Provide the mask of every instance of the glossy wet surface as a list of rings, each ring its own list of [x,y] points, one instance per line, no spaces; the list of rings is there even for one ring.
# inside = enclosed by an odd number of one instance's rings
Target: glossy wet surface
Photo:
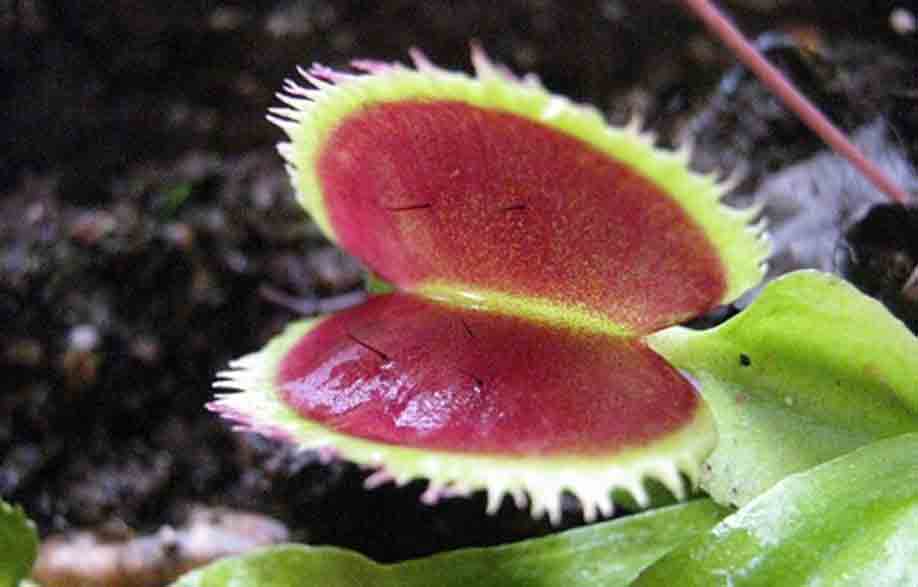
[[[699,400],[691,384],[640,341],[588,332],[566,330],[517,318],[449,307],[405,294],[388,294],[327,318],[293,347],[280,367],[278,381],[285,399],[302,415],[338,432],[387,443],[452,451],[518,455],[567,455],[610,454],[628,446],[640,446],[677,429],[693,418]]]

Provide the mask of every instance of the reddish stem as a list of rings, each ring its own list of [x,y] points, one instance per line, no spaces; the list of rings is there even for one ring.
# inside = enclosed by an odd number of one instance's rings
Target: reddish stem
[[[855,146],[826,118],[824,114],[797,90],[788,79],[763,56],[722,13],[710,0],[683,0],[690,10],[706,24],[766,86],[770,88],[801,120],[834,150],[843,156],[880,190],[886,194],[893,200],[903,204],[910,200],[908,194]]]

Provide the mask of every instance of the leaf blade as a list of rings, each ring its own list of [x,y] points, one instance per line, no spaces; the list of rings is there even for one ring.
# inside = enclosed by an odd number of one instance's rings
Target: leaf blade
[[[789,476],[710,530],[699,540],[675,549],[641,575],[634,587],[669,585],[675,575],[685,586],[732,585],[738,587],[749,585],[841,585],[855,587],[917,584],[918,568],[915,556],[918,552],[918,434],[913,433],[879,441],[807,471]]]
[[[285,546],[234,559],[221,561],[185,576],[174,587],[228,587],[232,585],[257,585],[261,587],[307,587],[311,585],[335,587],[391,586],[408,587],[435,585],[446,587],[466,587],[470,585],[510,587],[568,585],[580,587],[627,585],[641,570],[676,545],[707,530],[726,514],[709,500],[698,500],[559,534],[500,547],[467,549],[393,565],[380,565],[353,552],[330,547]]]
[[[0,500],[0,586],[7,587],[16,587],[30,572],[37,556],[38,538],[34,525],[30,522],[21,508],[12,506]]]
[[[695,333],[681,328],[665,330],[649,338],[650,345],[677,366],[696,376],[702,393],[714,413],[720,439],[703,475],[702,486],[720,503],[742,505],[790,473],[801,471],[877,439],[918,430],[918,339],[880,305],[836,277],[813,271],[800,271],[783,277],[768,285],[757,300],[739,316],[714,329]]]

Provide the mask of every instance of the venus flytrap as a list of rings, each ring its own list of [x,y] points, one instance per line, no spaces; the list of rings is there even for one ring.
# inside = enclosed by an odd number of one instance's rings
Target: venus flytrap
[[[518,79],[475,52],[475,77],[441,70],[416,53],[414,66],[360,62],[350,74],[316,67],[302,73],[312,89],[290,81],[272,118],[291,138],[280,146],[301,202],[328,237],[362,260],[382,287],[363,304],[330,316],[294,323],[263,350],[235,362],[216,385],[238,391],[221,395],[210,406],[240,425],[379,469],[368,482],[429,480],[428,499],[483,490],[493,511],[507,494],[556,521],[563,491],[578,496],[587,518],[611,513],[616,489],[647,505],[646,479],[655,479],[683,498],[683,475],[709,493],[717,504],[742,508],[715,526],[728,512],[704,500],[498,550],[481,549],[385,567],[337,549],[290,548],[243,557],[188,576],[179,585],[301,585],[304,576],[347,587],[365,584],[422,585],[450,578],[496,585],[618,585],[671,583],[677,576],[705,584],[802,584],[848,577],[851,585],[918,584],[918,566],[912,560],[918,490],[913,446],[918,424],[918,340],[880,305],[833,276],[803,271],[773,281],[746,311],[717,328],[695,333],[677,325],[734,298],[760,282],[768,249],[754,210],[736,211],[718,203],[727,187],[688,169],[686,152],[658,150],[637,127],[609,128],[598,112],[550,94],[532,77]],[[844,540],[863,521],[844,507],[873,516],[863,540]],[[897,571],[880,576],[862,570],[889,564]],[[883,500],[877,488],[896,486],[895,498]],[[628,549],[642,539],[644,557]],[[832,552],[823,565],[813,552]],[[871,487],[870,472],[884,477]]]
[[[287,437],[306,447],[330,446],[346,459],[383,468],[373,479],[430,479],[430,495],[487,490],[492,511],[506,494],[531,500],[534,514],[559,519],[562,491],[579,496],[587,518],[612,512],[611,490],[622,489],[646,506],[645,478],[652,478],[684,497],[682,473],[694,481],[716,440],[713,420],[691,383],[646,344],[647,336],[730,301],[761,280],[767,248],[759,226],[748,226],[755,212],[730,210],[717,202],[726,190],[712,178],[689,171],[683,154],[656,149],[638,129],[608,127],[597,112],[548,93],[535,79],[516,79],[475,51],[476,77],[440,70],[416,55],[415,66],[358,63],[365,75],[339,74],[317,67],[303,74],[317,90],[289,83],[282,98],[289,106],[272,112],[291,139],[280,146],[302,202],[328,237],[362,260],[370,270],[397,289],[339,314],[295,324],[263,351],[236,363],[219,384],[243,391],[221,396],[211,407],[244,425]]]

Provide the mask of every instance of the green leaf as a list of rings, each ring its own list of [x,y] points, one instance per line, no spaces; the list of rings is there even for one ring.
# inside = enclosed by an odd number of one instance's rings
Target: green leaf
[[[267,549],[251,555],[220,561],[184,577],[177,582],[176,587],[221,587],[240,586],[277,587],[350,587],[367,586],[418,587],[519,586],[595,586],[611,587],[627,585],[641,570],[684,541],[708,530],[722,518],[725,512],[709,500],[699,500],[502,547],[467,549],[393,565],[380,565],[354,552],[330,547],[317,548],[291,545]]]
[[[676,576],[680,586],[753,585],[863,587],[904,586],[918,585],[918,434],[907,434],[891,439],[882,440],[806,472],[790,476],[706,533],[700,540],[688,543],[670,553],[646,571],[634,585],[638,586],[673,585]]]
[[[11,506],[0,500],[0,587],[14,587],[28,575],[36,558],[38,545],[38,538],[34,526],[27,518],[20,508]]]
[[[656,334],[649,341],[652,347],[674,364],[696,377],[718,425],[719,444],[705,466],[701,485],[719,503],[741,505],[768,489],[782,478],[841,455],[874,440],[918,430],[918,340],[880,304],[832,275],[802,270],[772,282],[745,312],[717,328],[697,333],[680,327]]]

